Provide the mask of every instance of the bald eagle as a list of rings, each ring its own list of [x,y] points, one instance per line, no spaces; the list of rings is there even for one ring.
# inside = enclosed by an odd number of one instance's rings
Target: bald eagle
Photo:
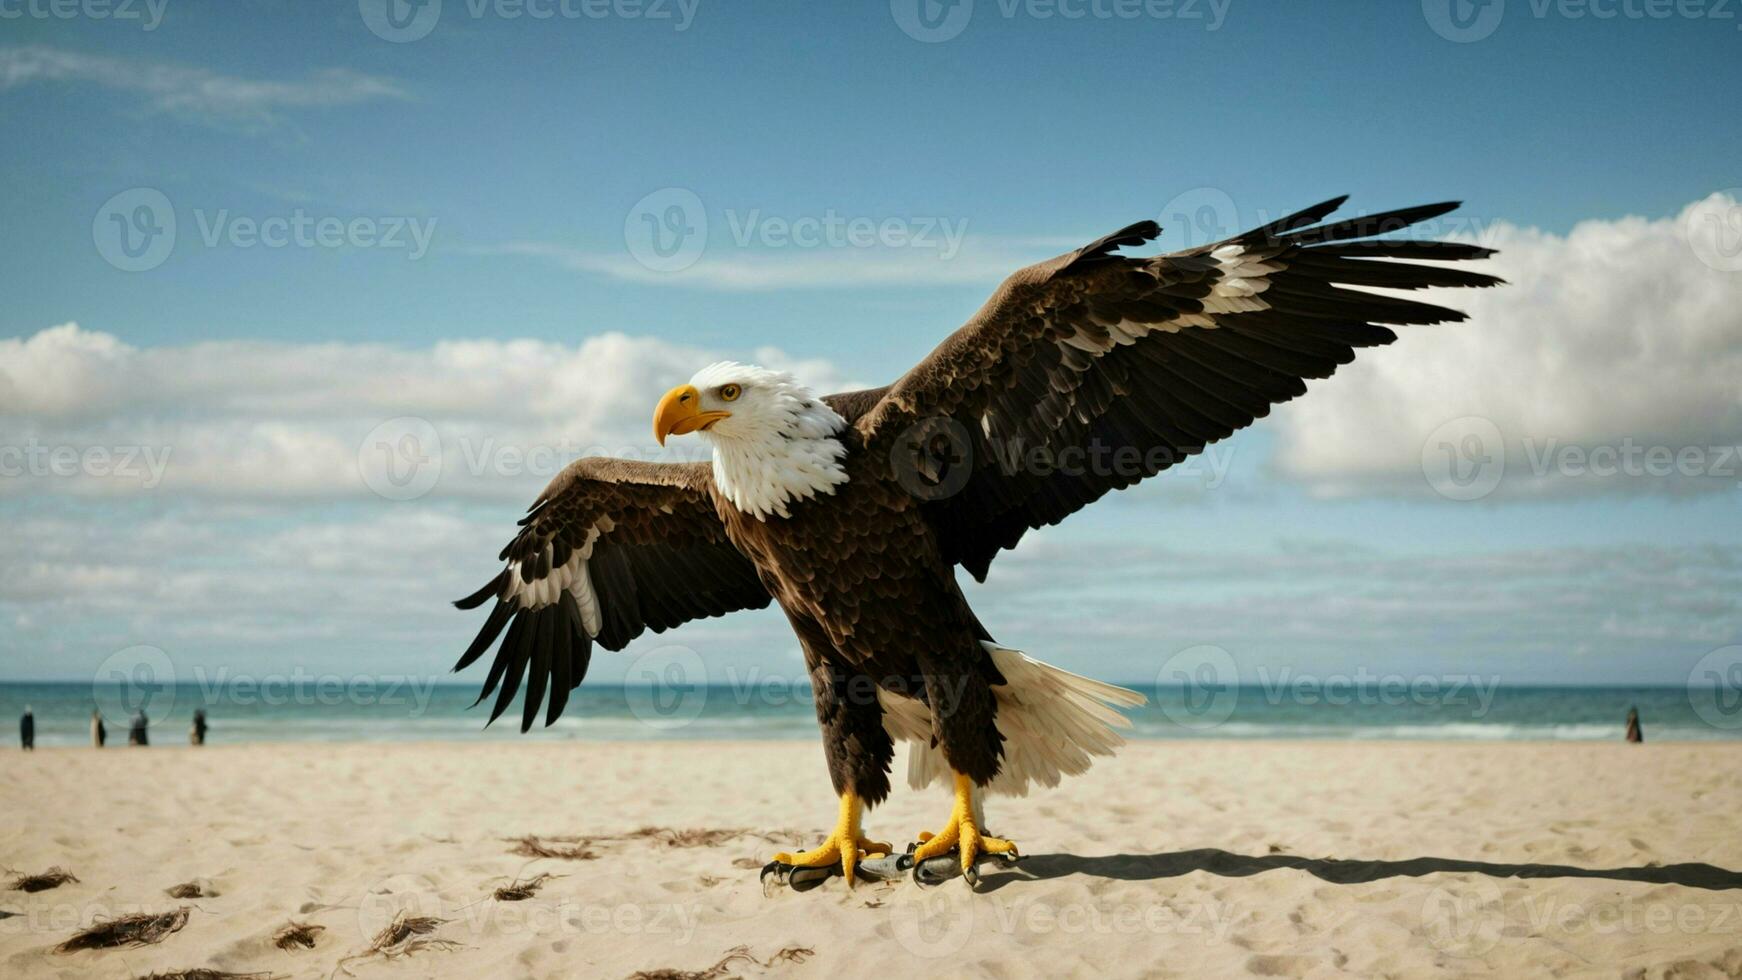
[[[643,632],[778,602],[805,655],[840,817],[818,849],[774,856],[785,865],[841,869],[851,886],[858,858],[890,851],[861,835],[861,811],[886,799],[895,742],[912,742],[909,783],[948,782],[955,796],[951,817],[937,834],[921,834],[917,862],[956,851],[966,873],[981,854],[1014,854],[1014,843],[985,834],[982,792],[1023,795],[1031,784],[1051,786],[1119,746],[1120,708],[1142,704],[1142,695],[1063,671],[998,644],[967,604],[955,568],[983,582],[995,555],[1110,492],[1136,484],[1248,425],[1353,359],[1356,349],[1394,342],[1393,326],[1462,321],[1461,312],[1364,288],[1487,287],[1501,280],[1444,263],[1485,258],[1490,249],[1391,234],[1456,208],[1442,203],[1324,224],[1340,197],[1214,244],[1147,258],[1119,254],[1160,234],[1154,221],[1139,222],[1064,255],[1014,272],[970,320],[902,378],[883,388],[820,396],[788,373],[734,363],[711,364],[660,398],[652,419],[657,440],[696,432],[713,450],[709,464],[579,458],[541,493],[500,557],[507,567],[458,607],[490,606],[487,620],[454,669],[464,669],[497,647],[479,701],[498,691],[490,721],[504,713],[525,681],[521,728],[555,721],[587,671],[594,644],[618,651]]]

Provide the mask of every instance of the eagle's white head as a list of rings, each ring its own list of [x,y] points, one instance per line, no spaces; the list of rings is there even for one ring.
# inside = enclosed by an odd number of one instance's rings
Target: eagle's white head
[[[654,412],[654,434],[662,446],[667,436],[697,432],[713,446],[714,481],[738,510],[765,521],[771,514],[789,518],[788,504],[805,500],[819,493],[829,494],[848,479],[842,460],[847,450],[838,437],[847,422],[789,373],[733,362],[719,362],[703,368],[686,383],[667,392]]]

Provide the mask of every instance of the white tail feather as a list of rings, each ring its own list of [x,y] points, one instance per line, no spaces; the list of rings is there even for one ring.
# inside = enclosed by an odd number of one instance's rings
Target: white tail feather
[[[1113,708],[1145,705],[1143,694],[1078,675],[1028,657],[1020,651],[983,643],[1007,684],[992,687],[998,703],[996,723],[1004,738],[1004,756],[999,775],[985,788],[990,793],[1025,797],[1031,782],[1048,787],[1056,786],[1064,775],[1079,775],[1090,767],[1093,756],[1109,756],[1125,742],[1115,729],[1130,728],[1130,721]],[[949,780],[949,769],[941,750],[931,744],[933,728],[928,706],[917,700],[879,691],[886,729],[895,740],[912,742],[907,780],[914,789]]]

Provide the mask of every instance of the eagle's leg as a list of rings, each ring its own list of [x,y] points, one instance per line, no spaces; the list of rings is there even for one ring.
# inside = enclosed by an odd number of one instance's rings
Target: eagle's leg
[[[946,854],[953,849],[957,850],[964,875],[972,875],[975,863],[981,853],[1017,855],[1018,851],[1015,842],[985,835],[980,825],[983,818],[976,813],[973,780],[966,774],[954,772],[955,799],[949,823],[937,834],[921,833],[920,842],[913,855],[914,864],[919,864],[931,858]]]
[[[840,813],[835,829],[819,848],[796,854],[782,852],[774,856],[774,862],[799,867],[828,867],[838,861],[850,888],[856,879],[855,866],[859,857],[892,853],[891,844],[865,839],[859,826],[864,807],[877,805],[889,795],[888,769],[894,745],[884,728],[875,685],[864,674],[841,667],[816,651],[826,649],[819,635],[795,621],[809,664],[814,699],[832,783],[840,799]]]
[[[864,802],[850,789],[840,796],[840,813],[835,829],[818,848],[798,853],[781,852],[773,856],[774,862],[795,867],[829,867],[838,861],[849,888],[854,883],[856,865],[860,856],[885,855],[892,853],[891,844],[868,840],[861,833],[860,822]]]

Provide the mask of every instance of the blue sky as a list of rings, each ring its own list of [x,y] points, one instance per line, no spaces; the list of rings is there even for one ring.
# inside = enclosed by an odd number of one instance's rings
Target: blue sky
[[[1742,20],[1714,3],[1709,16],[1595,14],[1524,0],[1464,9],[1492,32],[1463,44],[1435,32],[1436,2],[1156,5],[1165,16],[1098,16],[1119,6],[978,1],[960,34],[928,44],[902,31],[903,3],[666,4],[670,16],[507,18],[501,4],[447,0],[428,36],[396,44],[370,31],[363,3],[165,3],[161,23],[37,16],[21,1],[0,24],[0,223],[9,239],[0,285],[0,445],[167,445],[192,465],[151,489],[8,475],[0,515],[25,544],[0,560],[0,675],[78,678],[118,647],[152,643],[194,663],[439,670],[469,637],[470,621],[435,604],[486,578],[494,546],[541,481],[532,474],[478,474],[406,503],[355,493],[355,465],[327,482],[318,454],[398,415],[547,441],[568,432],[583,446],[621,445],[693,358],[766,352],[809,365],[818,384],[891,380],[970,314],[1005,272],[1140,218],[1161,216],[1172,246],[1192,239],[1178,213],[1249,225],[1342,192],[1358,210],[1460,197],[1462,216],[1430,231],[1504,244],[1514,291],[1482,298],[1469,341],[1405,338],[1372,375],[1333,381],[1292,413],[1232,441],[1228,475],[1170,479],[1073,519],[971,596],[1007,643],[1117,679],[1150,679],[1174,650],[1215,642],[1241,663],[1501,673],[1505,679],[1682,682],[1696,658],[1742,639],[1738,494],[1715,450],[1742,442],[1732,365],[1742,363],[1742,275],[1676,245],[1697,201],[1730,218],[1742,179],[1742,132],[1721,108],[1742,78]],[[1605,481],[1559,470],[1457,502],[1425,486],[1420,448],[1440,424],[1474,414],[1500,424],[1515,478],[1542,442],[1702,449],[1712,474]],[[100,245],[105,203],[134,188],[160,192],[178,222],[174,250],[146,271],[117,270]],[[298,216],[427,231],[427,248],[250,246],[207,227]],[[709,228],[695,263],[671,273],[637,262],[639,222],[667,188],[696,203]],[[674,635],[720,656],[792,669],[791,642],[769,616]],[[781,222],[836,219],[892,226],[924,244],[804,247],[781,238]],[[358,595],[356,543],[405,551],[369,579],[393,604],[375,616],[363,602],[313,628],[337,594]],[[485,377],[464,407],[393,381],[463,340],[450,391]],[[190,606],[161,580],[224,584],[229,577],[285,577],[287,586]],[[292,489],[248,475],[253,450],[313,461]],[[518,386],[557,363],[572,386],[611,393],[537,399]],[[1140,544],[1118,576],[1083,556]],[[614,334],[661,347],[596,350],[581,345]],[[67,560],[79,563],[78,590],[52,587]],[[532,375],[501,374],[516,341]],[[104,559],[117,539],[140,550]]]

